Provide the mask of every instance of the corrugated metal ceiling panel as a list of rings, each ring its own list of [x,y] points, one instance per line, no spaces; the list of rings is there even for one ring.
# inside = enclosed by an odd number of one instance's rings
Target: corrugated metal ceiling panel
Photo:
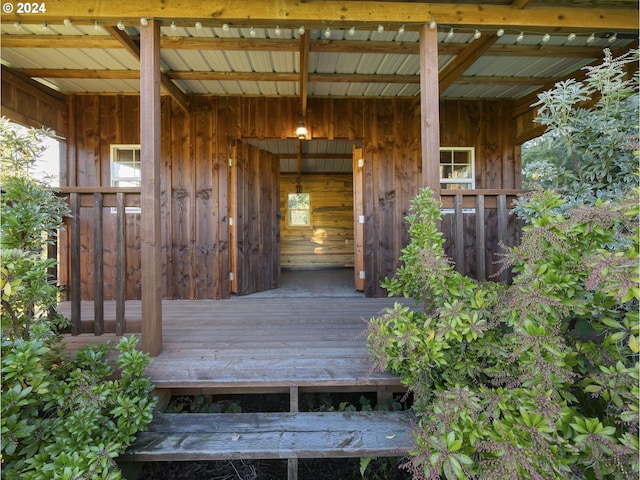
[[[558,58],[524,57],[506,57],[484,56],[474,63],[464,74],[468,76],[512,76],[516,77],[520,76],[529,77],[560,77],[567,73],[574,71],[584,64],[584,59],[568,58],[564,59]]]
[[[139,80],[122,80],[80,79],[62,79],[57,78],[53,79],[46,79],[49,86],[53,86],[60,91],[69,91],[83,93],[90,93],[94,92],[101,93],[112,93],[116,92],[123,93],[138,93],[140,90],[140,84]]]
[[[444,92],[443,96],[454,98],[467,98],[472,99],[483,98],[495,98],[500,99],[519,98],[533,91],[537,90],[537,87],[521,86],[491,85],[464,85],[454,84]]]
[[[229,51],[162,49],[162,68],[167,70],[213,72],[299,73],[299,52]],[[18,68],[38,68],[139,70],[139,63],[126,49],[98,49],[2,48],[2,64]],[[309,73],[419,75],[419,55],[310,52],[309,57]],[[577,69],[592,59],[576,58],[484,56],[466,71],[465,75],[492,76],[561,77]],[[294,82],[200,81],[175,81],[184,91],[202,94],[299,95],[299,84]],[[311,82],[307,88],[310,96],[413,96],[419,93],[419,84],[402,84]],[[274,27],[239,28],[205,25],[202,29],[194,26],[161,27],[162,35],[180,37],[263,38],[300,39],[296,28],[281,28],[278,36]],[[375,25],[369,25],[367,30],[358,26],[352,35],[348,29],[332,29],[327,40],[324,29],[306,30],[311,39],[335,41],[419,42],[419,33],[415,31],[400,32],[396,29],[378,32]],[[452,86],[444,93],[443,97],[482,98],[516,98],[536,88],[522,86],[469,84]],[[9,35],[78,35],[111,37],[103,28],[96,29],[91,25],[49,25],[46,30],[40,25],[22,25],[18,28],[9,24],[0,25],[0,32]],[[63,91],[130,92],[139,81],[119,80],[50,79],[48,83]],[[549,41],[543,44],[541,33],[524,32],[524,39],[518,40],[518,32],[509,31],[498,40],[498,44],[547,45],[564,45],[587,46],[586,36],[582,35],[569,42],[565,34],[552,36]],[[461,44],[472,42],[472,29],[454,29],[451,37],[446,26],[440,26],[439,41]],[[604,38],[597,38],[590,46],[618,47],[633,40],[619,40],[613,46]],[[456,57],[443,55],[439,59],[439,69],[443,68]],[[126,26],[126,32],[138,36],[140,28],[136,26]]]
[[[353,145],[361,146],[361,142],[352,140],[313,140],[301,142],[302,152],[304,156],[302,166],[302,173],[348,173],[352,171],[352,153]],[[292,139],[288,140],[250,140],[246,142],[276,155],[285,155],[289,157],[297,154],[297,140]],[[280,158],[280,172],[285,173],[297,173],[297,158]],[[342,155],[342,158],[326,158],[325,155]]]

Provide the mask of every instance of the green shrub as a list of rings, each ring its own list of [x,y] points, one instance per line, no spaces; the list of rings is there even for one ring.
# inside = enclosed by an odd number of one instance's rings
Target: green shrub
[[[45,258],[45,247],[56,235],[63,218],[68,212],[64,201],[56,196],[45,184],[30,177],[29,171],[40,152],[39,139],[44,132],[30,131],[22,133],[3,119],[0,123],[0,142],[2,149],[0,176],[2,219],[2,254],[0,258],[0,289],[2,312],[0,426],[3,479],[48,479],[121,478],[114,460],[133,440],[136,433],[150,422],[154,401],[151,395],[152,386],[144,371],[149,362],[148,356],[136,350],[136,337],[123,338],[118,345],[117,371],[106,356],[112,348],[107,344],[99,344],[80,350],[73,360],[65,358],[57,331],[66,320],[51,313],[58,301],[59,289],[46,270],[56,261]]]
[[[534,225],[526,227],[522,244],[510,252],[507,260],[517,274],[512,285],[474,281],[455,272],[442,251],[443,235],[434,228],[440,209],[427,189],[415,199],[409,219],[412,242],[403,252],[404,267],[383,285],[394,295],[408,295],[426,302],[424,313],[399,305],[369,323],[369,347],[377,364],[398,374],[416,396],[414,406],[419,416],[419,428],[415,432],[416,448],[409,466],[416,478],[437,478],[528,479],[631,478],[638,475],[639,350],[638,301],[640,295],[638,257],[638,196],[616,203],[603,203],[575,210],[566,217],[553,212],[563,201],[559,195],[548,192],[531,198],[530,207],[540,211]]]
[[[522,154],[523,172],[523,184],[525,188],[555,188],[574,202],[592,204],[598,199],[615,199],[637,184],[639,127],[638,102],[638,77],[628,78],[625,68],[627,64],[637,65],[638,57],[637,50],[614,59],[609,50],[605,48],[605,57],[601,64],[587,68],[587,74],[584,81],[567,80],[559,83],[553,88],[539,95],[539,101],[532,106],[539,107],[537,122],[547,127],[545,134],[523,146]]]
[[[590,69],[586,83],[565,82],[541,97],[541,121],[552,129],[558,142],[553,155],[566,155],[554,171],[573,171],[556,184],[558,191],[536,191],[518,205],[517,212],[527,222],[521,244],[505,253],[503,268],[511,267],[514,275],[512,285],[475,281],[456,272],[443,250],[444,238],[437,228],[441,209],[429,190],[421,191],[413,203],[408,218],[411,242],[402,252],[402,267],[382,284],[389,294],[410,297],[424,305],[424,312],[400,305],[369,322],[368,345],[377,366],[396,373],[415,395],[414,406],[419,418],[412,459],[405,465],[417,479],[450,479],[638,479],[638,421],[640,410],[640,345],[639,304],[640,300],[637,88],[622,79],[622,65],[629,59],[613,60],[608,55],[601,67]],[[599,96],[592,113],[576,106],[591,95]]]

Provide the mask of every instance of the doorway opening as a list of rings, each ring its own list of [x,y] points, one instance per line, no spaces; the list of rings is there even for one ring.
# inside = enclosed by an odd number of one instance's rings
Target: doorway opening
[[[280,254],[279,258],[280,286],[264,295],[289,296],[362,296],[354,282],[355,255],[354,250],[354,178],[353,174],[354,148],[361,148],[361,140],[315,140],[301,141],[289,139],[285,140],[246,140],[247,143],[276,157],[279,171],[279,206],[278,213]]]

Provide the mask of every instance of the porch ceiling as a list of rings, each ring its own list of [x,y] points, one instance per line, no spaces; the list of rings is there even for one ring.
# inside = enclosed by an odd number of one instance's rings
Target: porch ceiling
[[[132,52],[139,42],[141,16],[162,20],[161,61],[166,81],[180,89],[172,95],[230,95],[336,97],[412,97],[419,94],[419,27],[431,20],[437,21],[442,98],[521,99],[601,58],[604,47],[619,51],[638,45],[638,2],[630,0],[590,1],[505,0],[463,1],[455,4],[413,2],[317,1],[299,3],[287,0],[276,3],[283,8],[266,7],[273,2],[212,2],[205,17],[200,3],[193,0],[181,2],[141,0],[124,11],[121,4],[112,12],[112,2],[78,0],[70,7],[46,4],[48,10],[43,14],[2,15],[0,63],[63,93],[139,93],[139,60]],[[462,56],[474,58],[469,66],[461,67],[457,64]],[[307,71],[301,72],[300,65],[309,63]],[[442,78],[445,71],[454,71],[454,75]],[[307,22],[304,37],[298,31]],[[473,39],[477,30],[482,37]]]
[[[361,147],[361,141],[341,140],[323,140],[314,139],[300,143],[302,164],[301,173],[352,173],[352,166],[353,146]],[[247,143],[273,154],[278,157],[281,173],[298,173],[298,140],[291,139],[283,140],[248,140]]]

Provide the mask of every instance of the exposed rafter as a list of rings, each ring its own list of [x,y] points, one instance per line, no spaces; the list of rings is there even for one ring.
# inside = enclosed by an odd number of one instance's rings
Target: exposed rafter
[[[187,96],[174,84],[172,80],[165,75],[161,73],[160,81],[162,86],[167,92],[186,113],[189,113],[189,101]],[[126,49],[140,62],[140,46],[128,36],[125,32],[121,31],[114,27],[106,27],[113,37],[117,39],[121,44]]]
[[[462,75],[469,67],[489,49],[498,39],[497,35],[493,34],[482,37],[473,42],[450,63],[440,72],[439,79],[439,90],[441,94],[448,88],[455,83],[458,77]]]
[[[302,117],[306,122],[307,106],[308,86],[309,76],[308,72],[309,66],[309,34],[306,33],[300,36],[300,80],[299,84],[300,94],[300,100],[301,104],[300,111]]]
[[[301,79],[299,74],[268,72],[236,72],[164,71],[165,75],[173,80],[208,81],[250,81],[297,82]],[[138,70],[98,70],[76,69],[20,69],[15,71],[26,77],[41,78],[132,80],[141,78]],[[308,82],[392,84],[419,84],[419,75],[346,74],[313,74],[308,74]],[[539,86],[547,84],[556,79],[547,77],[517,76],[459,76],[454,83],[459,85],[480,84]]]
[[[301,2],[297,0],[280,0],[276,3],[259,0],[246,0],[242,2],[230,2],[226,0],[210,0],[204,9],[201,0],[162,1],[152,0],[138,0],[124,5],[120,2],[108,2],[92,0],[75,0],[71,2],[49,2],[45,14],[38,15],[37,22],[61,22],[66,18],[89,21],[114,22],[118,20],[136,21],[142,18],[194,20],[258,25],[274,23],[324,27],[358,24],[370,25],[372,21],[389,24],[423,24],[434,18],[441,24],[465,26],[535,27],[555,30],[564,28],[579,29],[592,29],[594,25],[617,31],[638,31],[637,3],[627,2],[628,8],[585,8],[547,5],[539,6],[528,6],[525,10],[511,5],[405,2],[393,2],[393,9],[386,2],[366,1],[343,1]],[[3,15],[2,22],[24,21],[33,16],[20,15],[15,12]]]

